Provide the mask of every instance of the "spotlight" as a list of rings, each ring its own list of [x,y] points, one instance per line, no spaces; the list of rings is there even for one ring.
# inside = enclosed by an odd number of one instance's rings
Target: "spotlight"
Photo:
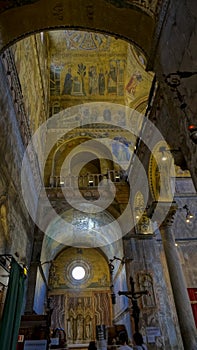
[[[165,152],[162,152],[162,159],[161,157],[162,161],[166,161],[167,160],[167,156],[163,153]]]
[[[197,144],[197,126],[191,125],[189,125],[188,130],[189,128],[190,136],[191,140],[196,144]]]
[[[186,210],[186,222],[189,223],[190,223],[190,219],[192,219],[194,217],[192,213],[190,211],[187,205],[184,205],[183,208],[184,209]]]
[[[162,161],[166,161],[168,158],[168,153],[171,153],[172,155],[179,154],[181,152],[180,148],[175,149],[174,147],[174,149],[172,148],[167,149],[166,147],[162,146],[159,148],[159,152],[161,152],[161,159]]]

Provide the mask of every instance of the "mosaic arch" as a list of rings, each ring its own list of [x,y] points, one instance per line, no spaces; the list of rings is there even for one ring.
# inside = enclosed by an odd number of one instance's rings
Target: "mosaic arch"
[[[147,57],[150,56],[151,44],[153,37],[155,22],[154,14],[155,8],[147,12],[146,0],[143,6],[139,6],[141,1],[135,1],[130,7],[126,6],[125,1],[114,2],[108,1],[92,1],[85,4],[83,0],[52,1],[48,2],[46,7],[46,0],[36,1],[13,1],[11,0],[0,4],[0,24],[1,28],[0,45],[0,52],[18,40],[23,38],[31,34],[42,31],[52,29],[58,29],[69,28],[82,30],[86,29],[92,31],[96,30],[98,32],[111,35],[115,33],[115,37],[124,39],[135,44],[145,53]]]

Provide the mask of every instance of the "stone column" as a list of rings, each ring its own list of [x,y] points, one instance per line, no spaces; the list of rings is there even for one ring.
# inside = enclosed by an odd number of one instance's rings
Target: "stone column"
[[[33,311],[34,302],[34,298],[36,285],[37,273],[40,262],[40,260],[42,245],[44,235],[36,226],[35,228],[34,241],[32,255],[29,271],[28,276],[28,281],[26,299],[25,314],[33,314],[34,310]]]
[[[187,290],[185,279],[183,273],[182,268],[175,244],[174,233],[173,235],[172,227],[174,216],[176,212],[177,207],[176,205],[172,205],[165,219],[162,223],[160,227],[161,236],[167,264],[171,283],[174,299],[180,327],[180,329],[185,350],[193,350],[197,349],[197,333],[195,325],[191,306]]]
[[[34,312],[33,308],[34,304],[34,297],[36,284],[37,272],[38,266],[38,262],[31,262],[29,272],[28,280],[28,284],[26,298],[25,314],[33,314]]]

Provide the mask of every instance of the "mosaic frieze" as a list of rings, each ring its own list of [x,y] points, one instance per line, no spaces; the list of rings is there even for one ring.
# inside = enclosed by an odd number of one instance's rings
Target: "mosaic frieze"
[[[50,71],[50,91],[51,95],[83,96],[107,96],[113,94],[117,96],[124,96],[124,74],[126,61],[122,59],[115,59],[107,62],[104,67],[100,64],[93,64],[91,61],[89,64],[85,64],[79,61],[74,64],[69,63],[65,65],[66,69],[64,67],[52,64]],[[135,76],[132,76],[128,86],[129,91],[133,88],[134,91],[134,80],[141,81],[141,75],[136,73]]]

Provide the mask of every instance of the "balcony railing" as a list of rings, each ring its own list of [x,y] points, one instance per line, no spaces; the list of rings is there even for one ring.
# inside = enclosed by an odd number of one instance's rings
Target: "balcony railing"
[[[50,182],[48,186],[45,187],[50,188],[57,188],[62,187],[75,188],[79,188],[83,189],[84,188],[97,187],[99,184],[103,186],[106,186],[110,184],[110,182],[123,184],[127,182],[127,177],[125,173],[125,172],[120,171],[110,170],[105,174],[88,174],[79,176],[71,175],[72,174],[65,176],[50,176]]]

